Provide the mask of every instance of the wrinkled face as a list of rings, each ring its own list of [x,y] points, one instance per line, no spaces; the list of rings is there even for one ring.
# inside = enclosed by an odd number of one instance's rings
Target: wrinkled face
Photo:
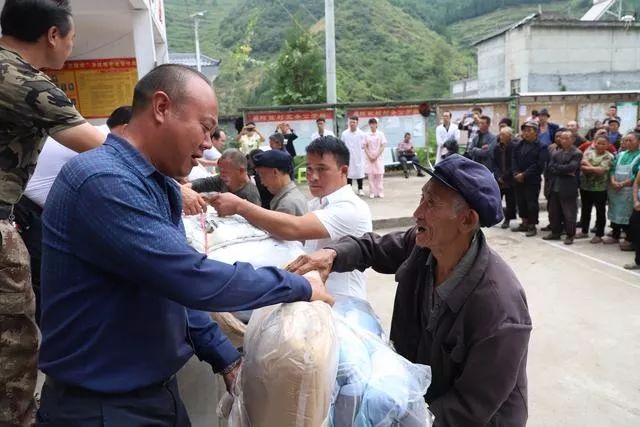
[[[563,149],[567,149],[573,145],[574,143],[575,138],[571,132],[569,131],[565,131],[567,132],[562,132],[561,141],[560,139],[560,144]]]
[[[218,165],[220,176],[222,180],[229,188],[234,190],[238,188],[246,182],[246,177],[247,173],[246,169],[239,167],[233,163],[234,162],[229,159],[218,160]]]
[[[521,131],[521,135],[523,139],[529,142],[532,142],[536,140],[537,136],[537,132],[534,128],[526,126],[526,127],[522,128]]]
[[[576,134],[578,131],[578,125],[576,121],[571,121],[567,123],[567,129],[573,133],[574,134]]]
[[[351,132],[355,132],[357,129],[358,125],[358,121],[350,119],[349,122],[349,128]]]
[[[57,27],[50,28],[48,35],[47,34],[50,49],[47,56],[47,67],[55,69],[59,69],[63,68],[65,62],[71,54],[73,49],[76,34],[73,19],[70,18],[71,27],[70,30],[66,36],[62,36],[62,35]]]
[[[500,143],[504,144],[508,144],[511,140],[512,139],[512,135],[510,132],[506,131],[501,131],[499,134],[499,139]]]
[[[633,134],[628,134],[623,138],[624,144],[624,149],[631,151],[633,151],[637,150],[639,146],[639,142],[637,137]]]
[[[348,167],[345,165],[339,166],[334,155],[326,153],[321,156],[315,153],[307,153],[306,157],[307,161],[306,177],[309,184],[309,190],[314,197],[324,197],[336,191],[346,184],[346,178]]]
[[[279,186],[278,176],[279,172],[277,169],[264,167],[256,167],[256,173],[258,173],[261,182],[267,189],[271,194],[275,194],[279,191],[278,184]]]
[[[604,154],[605,151],[607,151],[609,143],[608,139],[605,137],[601,137],[597,138],[594,144],[595,144],[595,149],[598,154]]]
[[[480,119],[478,124],[480,132],[485,133],[489,131],[489,126],[490,126],[487,120],[485,119]]]
[[[417,226],[416,245],[423,247],[432,248],[437,247],[441,248],[454,241],[460,232],[459,226],[461,221],[456,207],[456,195],[453,191],[434,179],[432,179],[424,185],[420,202],[413,215]]]
[[[216,96],[211,86],[197,76],[189,76],[186,85],[182,99],[177,102],[173,102],[162,92],[155,93],[159,98],[163,98],[154,103],[153,107],[156,120],[162,121],[161,128],[162,139],[153,156],[154,163],[159,170],[166,175],[173,177],[187,176],[193,167],[198,165],[197,159],[202,157],[203,151],[212,147],[211,135],[216,127],[217,123],[218,107]]]

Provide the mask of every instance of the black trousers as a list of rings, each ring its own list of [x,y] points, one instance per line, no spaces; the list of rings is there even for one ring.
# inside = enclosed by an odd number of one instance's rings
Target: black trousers
[[[363,188],[363,178],[358,178],[360,179],[356,179],[357,183],[357,186],[358,190],[362,190]],[[353,182],[353,179],[349,178],[347,179],[348,185],[350,185],[351,186]]]
[[[590,226],[592,209],[595,205],[596,213],[596,236],[600,237],[604,236],[604,232],[606,224],[606,213],[607,191],[592,191],[580,190],[581,204],[581,215],[580,224],[583,233],[588,233]]]
[[[19,227],[20,234],[29,253],[30,257],[30,262],[32,285],[35,297],[36,307],[36,313],[35,320],[39,327],[40,323],[40,313],[41,309],[40,298],[40,277],[41,263],[42,241],[42,224],[41,220],[42,208],[27,197],[23,196],[14,207],[15,222]]]
[[[399,158],[402,168],[405,173],[408,173],[408,162],[412,162],[412,164],[413,168],[417,170],[418,174],[420,175],[423,173],[413,165],[418,164],[420,164],[419,161],[418,157],[416,155],[410,156],[404,155],[399,156]]]
[[[629,231],[629,225],[619,224],[611,222],[610,227],[611,225],[612,231],[612,237],[618,239],[621,237],[621,233],[623,230],[626,234],[625,241],[631,241],[631,239]]]
[[[177,382],[174,378],[165,383],[118,395],[110,395],[92,392],[74,387],[63,386],[47,379],[42,390],[41,402],[36,419],[36,426],[43,427],[138,427],[148,426],[163,427],[189,427],[191,423],[178,391]]]
[[[538,200],[540,192],[540,182],[535,183],[516,183],[514,188],[516,196],[518,211],[521,218],[526,219],[529,225],[534,225],[538,224],[539,216],[539,202]]]
[[[549,197],[549,216],[552,234],[560,235],[562,231],[562,225],[564,220],[564,228],[568,237],[573,237],[576,233],[577,207],[577,197],[561,197],[558,192],[550,192]]]
[[[630,237],[635,249],[635,264],[640,265],[640,213],[634,209],[629,221],[629,232],[627,233]]]
[[[506,188],[500,188],[501,194],[501,198],[504,198],[507,206],[503,208],[503,212],[505,220],[511,220],[516,219],[517,212],[516,211],[517,202],[516,201],[515,189],[511,187]]]

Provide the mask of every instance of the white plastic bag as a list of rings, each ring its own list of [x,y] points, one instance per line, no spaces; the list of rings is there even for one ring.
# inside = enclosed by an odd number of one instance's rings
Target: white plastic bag
[[[255,311],[247,328],[244,345],[246,354],[241,371],[237,395],[231,409],[230,426],[253,427],[320,426],[327,422],[336,377],[338,353],[337,341],[330,307],[322,302],[299,302],[266,307]]]

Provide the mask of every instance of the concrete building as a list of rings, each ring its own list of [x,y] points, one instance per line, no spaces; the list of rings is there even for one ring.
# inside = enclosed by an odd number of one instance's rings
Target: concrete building
[[[211,82],[215,81],[219,71],[221,60],[212,58],[201,54],[200,56],[202,73],[209,78]],[[188,66],[194,69],[197,69],[197,59],[195,53],[172,53],[169,54],[169,62],[173,64],[178,64]]]
[[[640,24],[633,22],[609,21],[585,21],[553,18],[538,14],[533,14],[505,29],[490,35],[476,42],[478,70],[477,97],[498,97],[524,92],[592,91],[634,90],[640,87]]]

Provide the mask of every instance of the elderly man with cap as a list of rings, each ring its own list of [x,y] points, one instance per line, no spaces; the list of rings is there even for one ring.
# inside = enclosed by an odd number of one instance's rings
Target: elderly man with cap
[[[541,176],[546,163],[548,150],[542,144],[538,138],[538,124],[534,121],[526,121],[521,127],[521,140],[515,143],[513,150],[512,169],[515,182],[515,188],[518,211],[522,219],[520,226],[511,230],[525,232],[527,237],[536,236],[539,213],[539,204],[538,199],[541,186]]]
[[[397,352],[412,362],[431,365],[433,378],[425,398],[436,417],[434,426],[481,426],[490,425],[525,426],[527,419],[527,382],[526,367],[529,338],[532,326],[524,290],[511,269],[489,246],[480,227],[490,227],[500,222],[503,216],[499,188],[490,171],[480,164],[455,154],[439,162],[432,171],[427,171],[433,178],[424,185],[420,202],[414,214],[416,225],[407,231],[395,232],[380,236],[370,232],[361,237],[346,237],[312,254],[300,257],[288,267],[292,271],[310,271],[317,268],[322,274],[371,268],[381,273],[394,274],[398,282],[390,335]]]
[[[308,211],[306,198],[291,179],[290,174],[292,167],[292,160],[290,155],[285,151],[273,149],[266,152],[256,154],[253,158],[255,169],[260,179],[260,181],[273,196],[270,202],[270,210],[287,213],[292,215],[301,216],[307,213]]]

